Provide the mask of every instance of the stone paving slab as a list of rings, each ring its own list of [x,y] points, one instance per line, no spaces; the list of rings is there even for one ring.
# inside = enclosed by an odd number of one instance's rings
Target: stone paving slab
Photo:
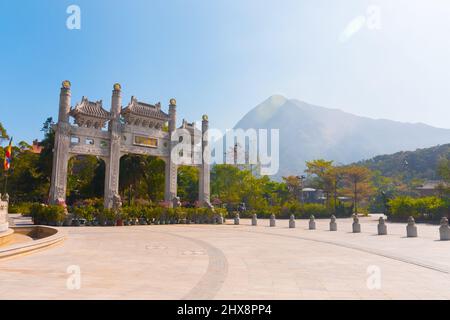
[[[405,238],[405,224],[388,224],[388,236],[376,236],[376,217],[360,218],[362,229],[362,234],[351,234],[351,219],[338,219],[338,232],[328,232],[328,220],[317,220],[317,231],[307,230],[308,220],[297,220],[297,228],[289,229],[287,220],[277,220],[277,227],[268,227],[270,221],[259,219],[257,227],[253,227],[249,219],[241,219],[240,226],[233,226],[230,219],[226,225],[179,225],[112,227],[78,227],[63,228],[68,234],[66,241],[60,246],[30,255],[0,262],[0,299],[259,299],[450,299],[450,242],[438,241],[438,226],[418,224],[419,239]],[[81,273],[81,286],[79,290],[69,290],[66,284],[69,276],[67,269],[71,265],[79,266]],[[366,284],[374,275],[367,272],[374,268],[380,272],[380,288],[370,290]]]

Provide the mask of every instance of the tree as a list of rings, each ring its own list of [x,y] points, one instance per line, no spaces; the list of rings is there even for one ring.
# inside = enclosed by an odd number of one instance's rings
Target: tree
[[[323,177],[325,173],[333,167],[333,161],[329,161],[322,159],[317,159],[319,160],[307,161],[306,164],[307,170],[306,168],[305,172],[310,175],[315,175],[319,177]]]
[[[372,175],[372,171],[365,167],[354,165],[350,165],[352,166],[345,167],[344,171],[345,175],[345,179],[348,185],[350,191],[353,197],[354,208],[354,212],[357,213],[358,208],[358,204],[362,199],[364,197],[370,195],[372,191],[372,187],[370,179]]]
[[[242,177],[241,171],[236,166],[232,165],[225,164],[223,165],[216,165],[212,167],[211,174],[211,194],[220,199],[224,203],[233,206],[237,205],[240,201],[242,197],[240,197],[243,185],[241,177]]]
[[[197,167],[187,166],[180,166],[178,169],[178,173],[177,177],[178,183],[178,188],[177,193],[182,201],[187,201],[193,205],[198,199],[199,191],[199,170]]]
[[[323,173],[323,178],[324,190],[327,195],[328,202],[330,202],[329,195],[333,194],[333,202],[334,214],[337,214],[338,195],[341,184],[345,175],[345,170],[341,167],[331,167]]]
[[[307,169],[305,171],[309,176],[312,180],[311,183],[315,188],[323,190],[325,194],[327,199],[328,205],[330,201],[330,195],[333,191],[335,184],[333,178],[336,178],[336,176],[332,174],[331,170],[333,169],[333,161],[329,161],[322,159],[317,159],[319,160],[307,161],[306,164]]]
[[[6,130],[1,122],[0,123],[0,143],[4,141],[5,140],[9,139],[9,137]]]
[[[438,187],[440,189],[440,193],[444,195],[448,198],[450,198],[450,158],[442,158],[438,163],[437,174],[446,182]]]
[[[282,178],[290,195],[292,200],[298,200],[301,192],[302,184],[301,177],[297,176],[288,176]]]

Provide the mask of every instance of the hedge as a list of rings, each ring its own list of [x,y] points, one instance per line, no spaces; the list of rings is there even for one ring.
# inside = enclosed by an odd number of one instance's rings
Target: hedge
[[[181,223],[214,223],[219,216],[225,217],[226,210],[221,208],[217,208],[213,210],[206,208],[169,208],[145,206],[129,206],[123,207],[118,213],[112,210],[94,206],[95,205],[78,206],[69,208],[70,215],[65,215],[65,210],[62,206],[52,205],[45,205],[37,203],[33,203],[30,207],[30,214],[34,224],[55,225],[71,224],[72,219],[76,220],[84,219],[88,225],[97,225],[101,226],[108,225],[116,225],[120,221],[125,224],[158,224]]]
[[[450,203],[449,199],[444,199],[437,197],[430,197],[414,198],[407,196],[402,196],[389,200],[388,204],[389,208],[388,216],[390,220],[401,221],[406,221],[410,215],[411,216],[420,221],[439,221],[444,216],[448,216],[450,209]]]

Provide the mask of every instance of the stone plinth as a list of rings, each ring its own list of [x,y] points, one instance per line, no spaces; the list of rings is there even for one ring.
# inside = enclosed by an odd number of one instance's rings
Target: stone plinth
[[[8,219],[8,202],[2,201],[0,201],[0,233],[7,232],[9,228]]]

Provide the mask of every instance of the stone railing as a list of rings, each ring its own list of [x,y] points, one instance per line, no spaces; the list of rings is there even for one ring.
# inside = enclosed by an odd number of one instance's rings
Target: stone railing
[[[0,201],[0,233],[8,231],[9,227],[8,218],[8,202],[4,201]]]

